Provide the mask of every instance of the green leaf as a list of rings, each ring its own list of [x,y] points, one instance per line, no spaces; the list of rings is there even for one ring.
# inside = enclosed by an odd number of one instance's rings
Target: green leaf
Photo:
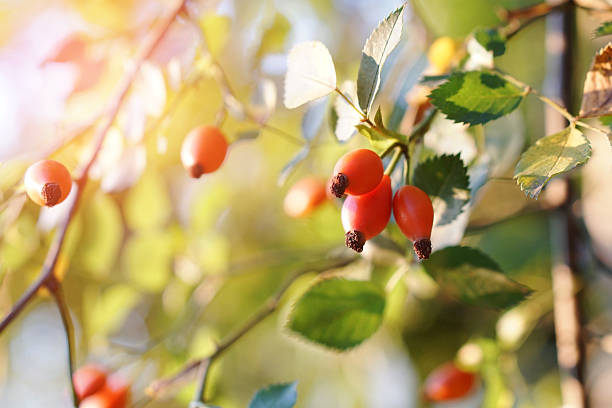
[[[456,122],[462,122],[472,125],[485,123],[510,113],[517,108],[523,97],[524,91],[497,75],[482,71],[473,71],[469,72],[458,72],[451,75],[448,81],[433,90],[429,96],[432,103],[450,119]]]
[[[526,151],[522,155],[516,167],[514,177],[521,188],[527,195],[533,198],[537,198],[544,185],[554,176],[571,170],[587,161],[591,155],[591,145],[581,132],[571,125],[560,132],[540,139]]]
[[[611,129],[612,129],[612,115],[609,115],[605,116],[600,116],[599,119],[602,125],[606,126]]]
[[[367,114],[369,111],[380,85],[382,66],[387,58],[400,41],[403,23],[403,6],[401,6],[380,23],[377,28],[373,31],[367,40],[362,51],[362,57],[358,73],[357,90],[359,104],[363,111]]]
[[[612,21],[608,21],[603,23],[595,30],[594,35],[595,38],[612,34]]]
[[[385,127],[383,123],[381,108],[379,107],[375,115],[374,122],[379,128],[384,129],[385,129]]]
[[[399,140],[396,138],[391,136],[387,133],[379,131],[368,126],[368,125],[361,124],[356,126],[359,132],[365,136],[369,140],[373,147],[378,149],[385,150]]]
[[[467,174],[467,169],[460,157],[460,153],[453,155],[444,155],[431,158],[419,164],[414,171],[413,184],[427,193],[432,199],[434,210],[438,217],[437,225],[444,225],[453,221],[462,211],[464,206],[468,203],[470,198],[469,181],[469,177]]]
[[[434,252],[428,260],[422,263],[425,269],[442,287],[446,291],[463,302],[478,306],[494,308],[507,308],[515,305],[529,295],[531,290],[525,286],[514,281],[505,276],[497,263],[479,250],[467,247],[453,246]]]
[[[283,49],[287,36],[291,29],[291,25],[287,18],[282,14],[277,12],[271,25],[263,32],[260,44],[255,56],[257,60],[261,59],[265,54],[279,52],[283,51]]]
[[[494,57],[500,56],[504,54],[506,49],[506,39],[502,35],[498,29],[479,29],[474,32],[474,38],[487,50],[493,52]]]
[[[266,388],[260,389],[255,395],[249,404],[249,408],[293,408],[297,400],[297,385],[296,381],[291,383],[279,384],[272,385]]]
[[[309,289],[296,303],[289,318],[288,327],[293,331],[316,343],[341,351],[357,346],[376,332],[381,323],[385,306],[384,292],[377,286],[371,282],[334,278],[321,281]]]

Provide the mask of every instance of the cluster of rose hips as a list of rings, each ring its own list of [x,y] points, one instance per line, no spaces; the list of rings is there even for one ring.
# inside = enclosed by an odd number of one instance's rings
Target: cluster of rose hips
[[[223,162],[227,153],[228,143],[222,132],[216,126],[200,126],[189,132],[183,143],[181,151],[181,161],[191,177],[198,178],[203,174],[213,172],[219,168]],[[27,194],[37,205],[52,207],[64,201],[70,193],[72,185],[72,178],[70,173],[64,165],[54,160],[40,160],[27,168],[24,178],[24,182]]]
[[[431,201],[427,194],[413,185],[403,185],[393,196],[390,176],[384,172],[382,159],[373,151],[366,149],[359,149],[348,153],[341,157],[336,164],[330,186],[331,192],[337,197],[348,195],[343,204],[341,214],[342,223],[345,231],[346,245],[357,252],[361,252],[366,241],[381,233],[387,225],[393,212],[396,221],[403,234],[413,242],[414,249],[419,259],[428,259],[431,252],[431,243],[430,239],[433,222],[433,209]]]
[[[74,388],[79,403],[78,408],[123,408],[127,407],[129,398],[129,386],[126,381],[115,374],[108,375],[107,371],[103,368],[95,365],[85,365],[74,372],[72,380]]]

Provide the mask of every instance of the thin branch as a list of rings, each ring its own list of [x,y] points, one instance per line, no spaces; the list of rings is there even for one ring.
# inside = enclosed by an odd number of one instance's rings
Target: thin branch
[[[67,354],[69,374],[69,379],[73,400],[75,405],[78,405],[78,399],[72,378],[74,373],[75,365],[74,351],[75,347],[74,338],[74,330],[71,316],[70,315],[69,309],[66,303],[62,288],[58,281],[56,282],[57,286],[52,290],[50,290],[58,307],[66,337]]]
[[[343,256],[334,258],[322,264],[311,265],[298,270],[289,278],[285,282],[274,295],[267,300],[258,312],[254,315],[232,335],[218,345],[213,353],[204,358],[190,362],[176,374],[167,378],[155,381],[147,388],[147,394],[153,398],[164,394],[169,389],[193,376],[195,373],[199,373],[199,381],[196,394],[195,393],[194,402],[204,402],[204,396],[206,385],[208,378],[208,367],[223,354],[228,349],[270,315],[277,309],[283,296],[295,280],[306,273],[315,272],[321,272],[345,266],[357,259],[351,253],[351,256]]]
[[[509,39],[511,38],[527,26],[536,21],[563,7],[569,6],[571,2],[569,1],[562,1],[557,3],[551,2],[544,2],[528,7],[519,9],[509,10],[502,9],[499,13],[501,19],[507,22],[505,26],[501,28],[502,33]]]
[[[76,181],[77,185],[76,197],[71,204],[67,216],[60,226],[50,247],[38,278],[26,291],[0,323],[0,334],[15,319],[35,295],[40,288],[47,285],[52,289],[55,278],[53,274],[69,225],[75,214],[88,179],[88,172],[95,161],[102,147],[105,138],[112,125],[143,62],[149,57],[160,42],[183,7],[187,0],[180,0],[175,8],[160,24],[156,32],[148,37],[131,67],[122,79],[116,95],[109,105],[107,116],[105,121],[95,134],[92,152],[82,169]]]

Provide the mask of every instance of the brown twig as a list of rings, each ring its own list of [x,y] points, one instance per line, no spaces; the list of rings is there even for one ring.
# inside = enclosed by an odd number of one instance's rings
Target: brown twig
[[[209,367],[214,362],[228,349],[277,309],[283,296],[295,280],[306,273],[313,272],[320,272],[345,266],[357,259],[351,253],[351,256],[342,256],[331,259],[321,264],[307,266],[295,272],[285,282],[274,295],[267,300],[258,312],[247,321],[234,333],[218,345],[213,353],[204,358],[190,362],[186,365],[177,373],[173,376],[155,381],[147,388],[147,394],[153,398],[160,396],[166,393],[168,389],[173,388],[177,384],[182,383],[196,374],[199,374],[199,380],[196,392],[194,398],[194,403],[200,402],[203,403],[205,399],[205,390],[208,378]]]
[[[75,199],[71,202],[68,214],[61,224],[50,247],[38,278],[30,286],[0,323],[0,334],[14,320],[42,287],[46,287],[53,295],[58,305],[67,337],[68,353],[70,361],[70,372],[73,368],[73,349],[70,317],[65,304],[61,290],[61,284],[54,274],[56,266],[68,228],[76,212],[85,187],[88,181],[88,172],[98,156],[107,133],[111,127],[142,64],[152,53],[186,3],[186,0],[180,0],[171,13],[160,23],[159,27],[147,40],[136,57],[135,62],[123,77],[115,97],[109,104],[105,120],[95,133],[92,153],[82,168],[76,180],[77,187]]]

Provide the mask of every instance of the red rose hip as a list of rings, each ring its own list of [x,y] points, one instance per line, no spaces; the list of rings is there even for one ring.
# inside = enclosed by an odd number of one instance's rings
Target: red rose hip
[[[430,401],[440,402],[454,400],[462,398],[472,392],[476,383],[476,374],[463,371],[458,368],[451,362],[442,365],[431,372],[427,378],[424,385],[424,395]]]
[[[345,231],[346,245],[350,248],[358,252],[362,252],[365,242],[382,232],[388,223],[391,213],[392,194],[391,181],[389,175],[384,175],[378,186],[373,190],[365,194],[356,196],[348,196],[344,202],[341,213],[342,223]]]
[[[400,229],[406,237],[413,241],[414,249],[419,259],[428,259],[431,252],[431,243],[430,239],[434,216],[432,203],[428,195],[418,187],[407,185],[400,188],[396,193],[393,199],[393,213],[396,221]]]
[[[337,197],[342,197],[345,193],[351,195],[361,195],[370,192],[378,186],[381,180],[384,171],[382,161],[376,153],[367,149],[357,149],[342,156],[335,165],[334,174],[331,181],[330,190]]]
[[[199,178],[202,174],[214,172],[220,167],[225,158],[228,146],[226,139],[220,129],[214,126],[205,125],[196,128],[190,131],[183,142],[181,150],[181,160],[184,166],[188,171],[191,177],[195,178]]]

